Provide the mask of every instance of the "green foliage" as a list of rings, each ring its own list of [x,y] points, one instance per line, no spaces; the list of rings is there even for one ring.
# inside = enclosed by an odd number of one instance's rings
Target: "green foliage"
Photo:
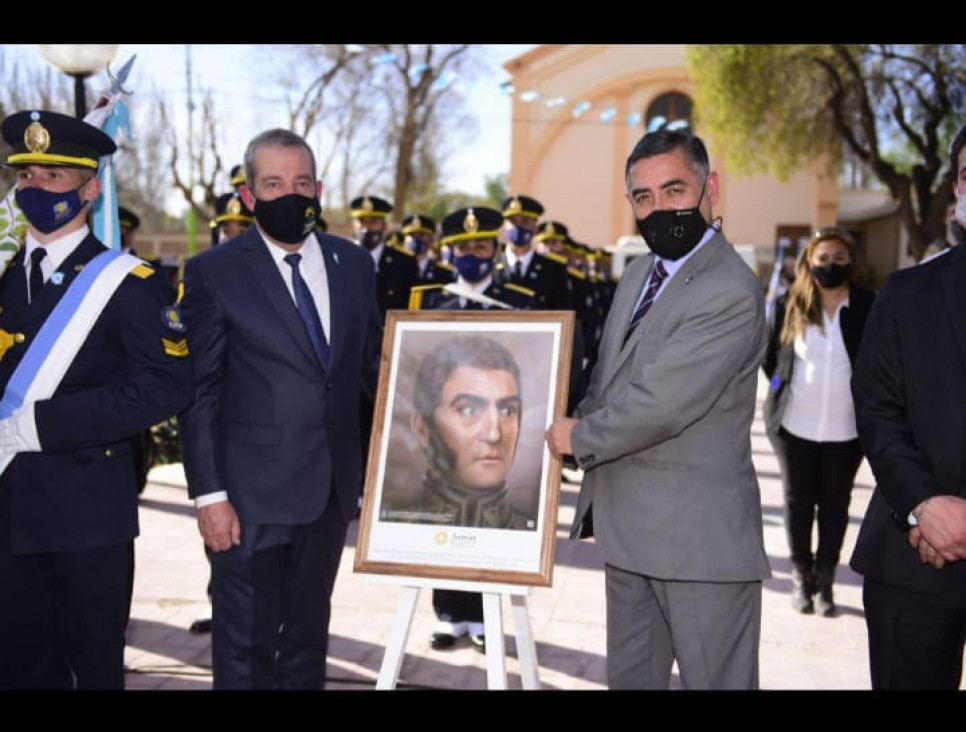
[[[828,109],[829,88],[823,83],[818,62],[836,63],[825,46],[777,45],[714,45],[688,47],[687,62],[696,85],[695,116],[696,126],[716,151],[727,153],[729,165],[735,172],[744,174],[771,173],[781,180],[816,158],[826,154],[837,159],[839,145]]]

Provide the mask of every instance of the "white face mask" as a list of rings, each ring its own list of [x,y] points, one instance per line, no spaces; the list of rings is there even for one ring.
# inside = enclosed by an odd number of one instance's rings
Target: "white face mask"
[[[956,209],[955,207],[954,218],[961,226],[966,227],[966,192],[965,192],[958,195]]]

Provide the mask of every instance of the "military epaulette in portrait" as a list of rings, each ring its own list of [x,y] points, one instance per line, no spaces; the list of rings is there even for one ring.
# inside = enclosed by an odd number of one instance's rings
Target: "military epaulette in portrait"
[[[179,358],[183,358],[189,355],[189,351],[186,337],[176,341],[162,337],[162,343],[164,351],[167,355]]]
[[[553,252],[547,252],[542,255],[547,258],[560,264],[567,265],[568,261],[566,257],[560,254]]]
[[[411,287],[408,305],[408,310],[421,310],[424,296],[426,292],[433,290],[441,290],[445,285],[438,283],[432,283],[434,284],[419,285]]]
[[[532,297],[536,298],[536,291],[530,288],[525,287],[514,283],[507,282],[502,285],[505,289],[507,289]]]
[[[146,279],[154,274],[155,274],[155,269],[148,264],[142,263],[131,269],[131,274],[132,274],[142,279]]]

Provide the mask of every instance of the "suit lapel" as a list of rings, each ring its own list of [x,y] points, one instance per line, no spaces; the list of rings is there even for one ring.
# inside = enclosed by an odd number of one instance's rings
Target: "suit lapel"
[[[330,322],[328,337],[330,348],[330,370],[337,361],[345,337],[344,326],[348,321],[341,309],[346,301],[346,296],[344,289],[349,278],[345,277],[341,270],[343,265],[333,247],[323,244],[320,236],[316,235],[324,259],[328,291]]]
[[[267,247],[274,246],[263,241],[261,235],[255,226],[250,226],[239,241],[239,245],[246,255],[245,260],[253,277],[260,287],[277,315],[293,338],[299,343],[300,347],[313,362],[319,363],[310,342],[300,315],[277,266]]]
[[[966,364],[966,285],[966,259],[963,255],[963,248],[956,248],[960,250],[944,255],[950,258],[949,265],[942,273],[941,285],[944,299],[961,359]]]
[[[601,366],[605,369],[603,383],[609,382],[620,365],[630,352],[634,340],[633,336],[624,344],[625,333],[638,299],[654,265],[655,258],[653,254],[648,254],[646,264],[627,270],[622,277],[621,286],[607,319],[613,319],[613,326],[608,328],[608,337],[601,345]]]

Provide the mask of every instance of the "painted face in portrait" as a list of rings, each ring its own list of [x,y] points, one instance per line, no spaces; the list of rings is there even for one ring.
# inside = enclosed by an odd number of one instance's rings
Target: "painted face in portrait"
[[[427,424],[421,415],[414,415],[413,426],[421,442],[438,470],[453,483],[470,490],[487,491],[498,489],[504,485],[513,463],[520,427],[521,400],[514,375],[503,369],[482,369],[464,365],[456,368],[444,384],[439,403],[433,414],[433,425]]]

